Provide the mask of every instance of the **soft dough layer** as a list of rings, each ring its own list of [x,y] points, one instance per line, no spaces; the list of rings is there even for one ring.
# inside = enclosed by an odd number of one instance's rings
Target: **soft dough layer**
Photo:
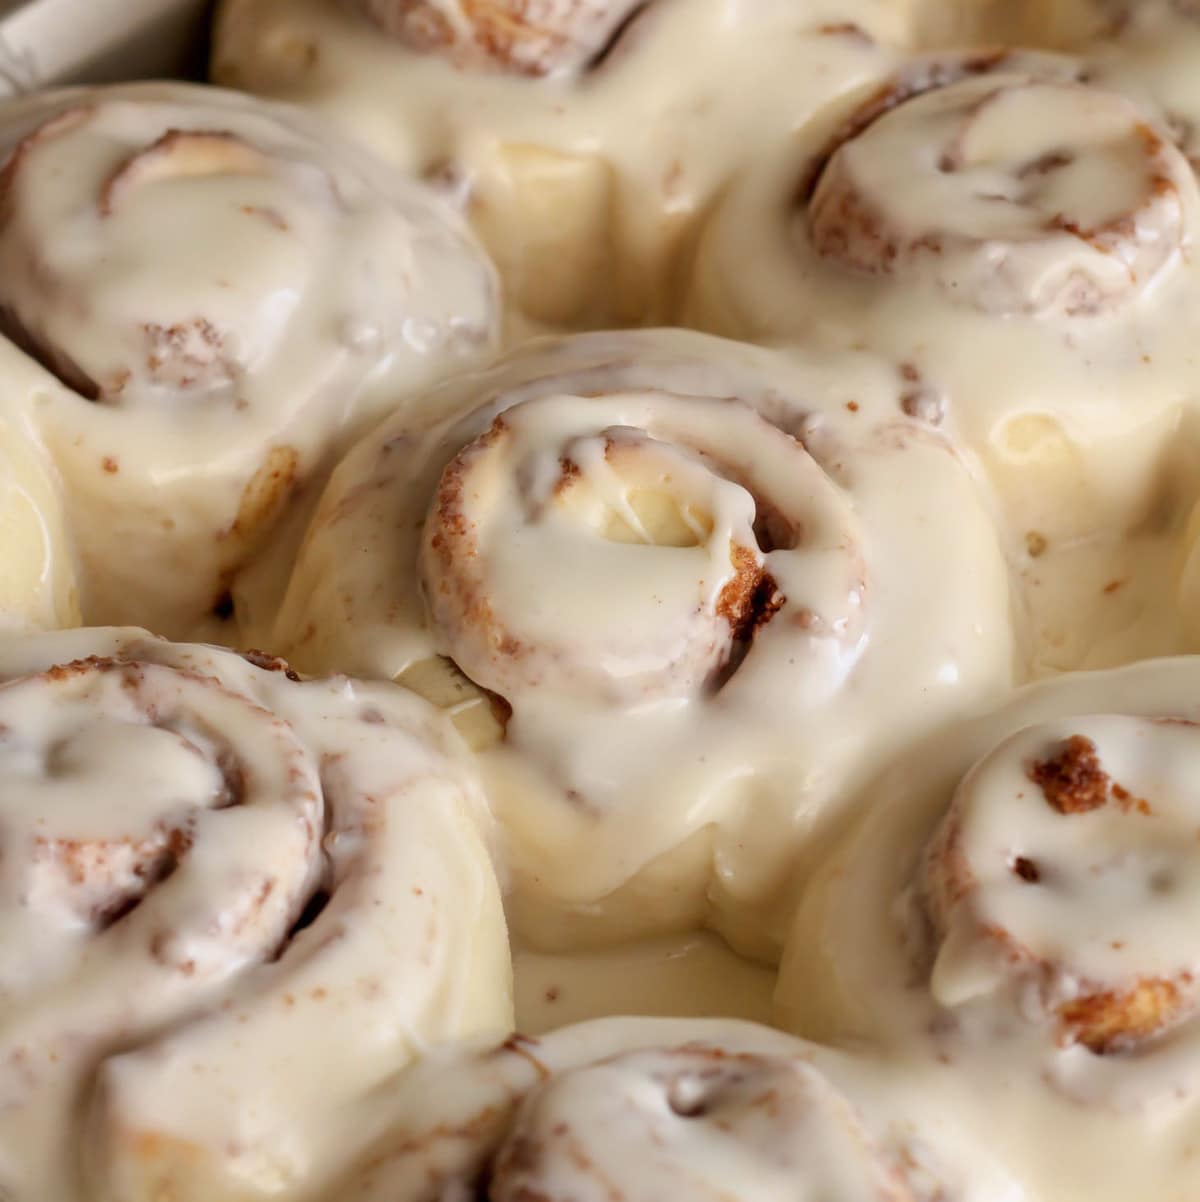
[[[335,667],[400,680],[455,712],[482,755],[490,796],[505,832],[513,876],[511,912],[522,931],[540,945],[564,946],[710,922],[742,948],[770,959],[796,863],[881,755],[1011,681],[1013,654],[1007,577],[982,497],[948,442],[902,410],[903,379],[873,361],[847,356],[799,360],[678,330],[584,336],[531,344],[490,372],[432,394],[426,423],[386,422],[341,463],[311,525],[276,630],[262,634],[312,671]]]
[[[920,1078],[922,1092],[950,1107],[1010,1165],[1029,1197],[1060,1202],[1121,1202],[1135,1196],[1183,1202],[1197,1194],[1195,1140],[1200,1118],[1200,1043],[1196,986],[1200,965],[1194,918],[1198,885],[1196,757],[1200,752],[1197,663],[1181,659],[1063,678],[1027,690],[1006,706],[905,754],[864,799],[870,812],[808,884],[786,954],[777,996],[782,1020],[801,1033],[873,1051]]]
[[[0,645],[0,839],[0,1060],[11,1067],[0,1082],[0,1185],[14,1202],[239,1200],[308,1196],[356,1154],[358,1132],[340,1125],[365,1094],[431,1044],[508,1029],[512,1022],[509,954],[499,892],[487,845],[489,820],[461,742],[437,712],[403,691],[344,680],[301,682],[283,661],[161,641],[138,630],[109,629],[9,640]]]
[[[501,268],[508,295],[531,319],[574,328],[669,318],[673,304],[674,269],[698,218],[751,148],[777,140],[836,97],[870,84],[893,66],[919,4],[898,0],[675,0],[516,3],[498,0],[226,0],[217,23],[213,76],[222,83],[312,106],[398,164],[448,182],[464,198],[469,215]]]
[[[806,1043],[751,1023],[693,1020],[610,1019],[565,1028],[538,1041],[515,1037],[501,1047],[423,1063],[375,1099],[372,1121],[379,1133],[363,1165],[340,1185],[329,1202],[425,1202],[437,1198],[478,1197],[494,1202],[537,1199],[547,1202],[658,1202],[666,1197],[744,1202],[994,1202],[1017,1197],[1005,1172],[983,1148],[972,1148],[950,1115],[929,1104],[886,1067]]]
[[[77,625],[80,621],[75,546],[66,526],[61,483],[36,433],[36,423],[22,399],[34,373],[14,364],[12,369],[0,372],[0,535],[0,630],[53,629]]]
[[[178,636],[224,602],[231,578],[255,555],[306,481],[326,466],[335,446],[419,389],[489,354],[498,324],[492,268],[454,214],[420,185],[347,148],[291,110],[212,90],[174,84],[48,93],[1,109],[0,327],[10,340],[0,346],[4,362],[28,355],[47,370],[25,374],[36,420],[64,481],[70,520],[82,558],[84,617],[91,622],[135,621]]]

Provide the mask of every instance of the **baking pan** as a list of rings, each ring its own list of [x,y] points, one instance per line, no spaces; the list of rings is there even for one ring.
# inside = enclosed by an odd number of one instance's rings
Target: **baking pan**
[[[211,2],[203,0],[0,0],[0,97],[47,86],[154,77],[202,77],[204,69]]]

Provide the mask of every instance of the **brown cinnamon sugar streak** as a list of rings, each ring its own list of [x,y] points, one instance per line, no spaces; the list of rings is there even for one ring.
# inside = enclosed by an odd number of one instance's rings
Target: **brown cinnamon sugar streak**
[[[1030,779],[1041,787],[1048,803],[1061,814],[1085,813],[1105,805],[1109,797],[1110,779],[1101,767],[1095,744],[1081,734],[1070,737],[1052,759],[1033,763],[1029,773]]]

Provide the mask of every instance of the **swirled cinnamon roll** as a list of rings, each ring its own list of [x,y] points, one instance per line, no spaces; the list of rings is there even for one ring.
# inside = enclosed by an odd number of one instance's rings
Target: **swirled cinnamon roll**
[[[903,1077],[863,1060],[822,1049],[751,1023],[613,1018],[563,1029],[539,1041],[516,1038],[500,1049],[419,1066],[376,1104],[383,1133],[359,1169],[337,1190],[340,1202],[419,1202],[448,1197],[478,1197],[491,1202],[606,1202],[614,1198],[651,1202],[671,1198],[845,1202],[934,1202],[938,1199],[987,1200],[1007,1197],[1005,1175],[985,1154],[966,1157],[951,1120],[908,1093]]]
[[[871,83],[890,70],[913,22],[909,0],[819,0],[798,6],[785,0],[534,0],[226,0],[217,23],[213,73],[221,83],[313,105],[395,162],[446,182],[463,198],[469,215],[502,270],[507,295],[535,322],[577,328],[672,316],[677,262],[700,214],[752,146],[780,137],[833,98]]]
[[[1163,660],[1113,672],[1061,678],[1032,688],[1008,705],[898,762],[870,800],[873,814],[849,835],[808,887],[785,959],[778,995],[785,1023],[809,1035],[897,1049],[920,1071],[931,1094],[942,1097],[1014,1165],[1030,1198],[1114,1200],[1137,1195],[1183,1201],[1198,1189],[1191,1147],[1200,1118],[1200,954],[1193,923],[1198,885],[1194,757],[1200,752],[1197,666],[1190,660]],[[1053,1148],[1036,1133],[1054,1130]]]
[[[1131,629],[1135,655],[1170,651],[1169,620],[1146,617],[1158,599],[1135,582],[1115,605],[1103,588],[1128,583],[1127,535],[1164,554],[1175,535],[1181,491],[1174,462],[1183,416],[1193,406],[1191,325],[1200,312],[1200,277],[1193,252],[1200,203],[1194,173],[1165,128],[1127,96],[1083,83],[1084,65],[1073,60],[1001,51],[918,60],[863,103],[801,133],[750,170],[711,219],[695,257],[690,313],[694,323],[735,336],[866,347],[896,361],[911,380],[914,405],[935,397],[945,408],[945,428],[976,454],[1001,493],[1012,558],[1024,564],[1035,609],[1056,587],[1072,600],[1050,617],[1043,658],[1057,670],[1077,665],[1085,651],[1071,637],[1083,613],[1115,640]],[[1061,558],[1089,540],[1108,566],[1082,572]]]
[[[530,344],[489,373],[454,384],[431,398],[429,423],[386,422],[341,463],[311,525],[277,626],[265,634],[305,667],[396,678],[453,711],[481,753],[514,871],[511,913],[535,943],[554,946],[713,923],[740,946],[767,957],[795,856],[835,813],[848,785],[885,748],[1009,680],[1013,658],[1006,577],[986,510],[967,471],[934,429],[901,412],[901,378],[867,359],[799,360],[678,330],[579,336]]]
[[[412,391],[489,353],[496,327],[493,270],[457,217],[425,190],[322,133],[292,112],[223,93],[170,84],[40,95],[0,110],[0,319],[6,359],[30,356],[46,369],[30,388],[41,429],[63,478],[83,560],[84,615],[91,622],[136,620],[169,633],[180,633],[220,603],[231,578],[265,540],[304,482],[327,463],[337,442],[390,410]]]
[[[0,1058],[0,1187],[13,1202],[306,1197],[354,1154],[355,1130],[338,1126],[364,1095],[428,1044],[506,1029],[511,1022],[508,948],[483,803],[461,743],[435,711],[403,691],[346,681],[301,682],[282,660],[166,643],[137,630],[83,630],[5,643],[0,648]]]

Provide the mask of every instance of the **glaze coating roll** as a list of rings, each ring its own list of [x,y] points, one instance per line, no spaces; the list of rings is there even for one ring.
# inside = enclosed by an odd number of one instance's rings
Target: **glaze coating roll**
[[[490,822],[464,748],[443,718],[411,694],[343,679],[303,682],[280,660],[164,641],[133,629],[87,629],[6,641],[0,651],[4,798],[0,810],[5,855],[0,874],[0,1056],[13,1067],[0,1085],[0,1185],[17,1202],[111,1199],[249,1199],[309,1195],[354,1156],[357,1134],[344,1120],[370,1090],[431,1044],[508,1029],[512,1021],[509,953],[497,882],[488,848]]]
[[[1043,682],[1002,707],[900,757],[871,790],[865,816],[805,888],[776,994],[783,1023],[806,1035],[898,1057],[1009,1162],[1029,1197],[1107,1202],[1139,1194],[1182,1202],[1197,1190],[1191,1145],[1200,1115],[1200,1051],[1196,990],[1200,961],[1193,923],[1197,885],[1194,765],[1198,742],[1195,663],[1181,658]]]
[[[326,134],[296,113],[229,94],[175,84],[45,93],[0,111],[2,218],[0,222],[0,320],[6,357],[26,355],[46,371],[26,374],[37,424],[62,477],[81,559],[83,612],[88,622],[137,621],[178,636],[223,604],[232,578],[257,552],[306,481],[325,467],[336,445],[403,401],[405,395],[489,354],[497,328],[493,269],[456,217],[428,192]]]
[[[490,372],[458,382],[428,397],[429,420],[386,422],[340,464],[311,524],[277,625],[261,635],[306,668],[394,678],[449,709],[480,752],[513,869],[510,911],[522,932],[541,945],[560,946],[712,923],[741,947],[770,960],[796,857],[815,839],[877,754],[1010,681],[1015,660],[1007,581],[982,492],[937,430],[902,411],[903,379],[876,362],[852,357],[796,359],[679,330],[588,335],[529,344]]]
[[[783,0],[677,0],[514,3],[510,0],[228,0],[219,11],[212,66],[214,78],[227,85],[310,105],[393,161],[443,182],[459,197],[500,268],[509,299],[535,324],[580,329],[672,318],[677,266],[700,215],[752,147],[784,134],[834,98],[867,86],[891,69],[910,32],[915,4],[890,0],[823,0],[798,7]]]
[[[729,1021],[614,1018],[564,1028],[536,1041],[515,1036],[502,1046],[422,1064],[378,1099],[376,1121],[381,1131],[367,1157],[336,1191],[339,1202],[426,1202],[445,1197],[591,1202],[619,1197],[638,1202],[681,1196],[755,1202],[932,1202],[946,1198],[985,1202],[1016,1196],[1002,1166],[964,1141],[952,1118],[910,1091],[903,1077],[870,1060],[822,1048],[754,1024]]]
[[[1200,301],[1200,281],[1194,261],[1198,199],[1194,174],[1165,127],[1129,97],[1082,82],[1089,73],[1081,60],[990,50],[914,61],[875,94],[781,143],[736,184],[704,232],[695,258],[689,313],[695,323],[728,335],[865,346],[898,361],[946,404],[949,427],[979,455],[1001,493],[1013,533],[1059,543],[1151,520],[1164,498],[1167,462],[1182,413],[1193,399],[1190,329]]]

